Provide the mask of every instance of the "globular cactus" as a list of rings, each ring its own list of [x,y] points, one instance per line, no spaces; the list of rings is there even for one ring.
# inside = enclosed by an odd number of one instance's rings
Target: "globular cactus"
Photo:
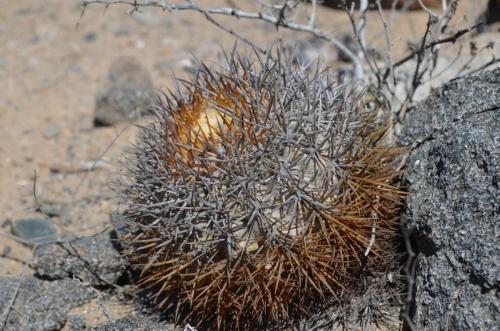
[[[159,310],[175,310],[178,321],[197,321],[208,327],[233,329],[259,326],[309,314],[312,303],[341,301],[346,288],[355,284],[362,269],[377,270],[390,258],[398,238],[398,211],[403,193],[393,185],[402,151],[386,143],[387,121],[375,102],[367,102],[369,93],[357,93],[335,83],[323,71],[311,75],[293,67],[279,53],[274,57],[260,58],[254,63],[235,54],[228,56],[226,66],[217,72],[202,67],[193,83],[184,82],[184,91],[163,97],[155,109],[156,121],[142,130],[134,151],[127,161],[127,180],[123,183],[122,194],[127,210],[124,216],[128,225],[121,239],[128,259],[140,273],[138,283]]]

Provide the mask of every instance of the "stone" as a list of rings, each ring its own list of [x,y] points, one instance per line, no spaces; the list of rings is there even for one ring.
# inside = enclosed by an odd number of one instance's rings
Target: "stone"
[[[85,41],[88,42],[93,42],[97,40],[97,33],[96,33],[92,31],[85,33],[84,38]]]
[[[125,262],[114,248],[109,235],[102,234],[89,237],[83,237],[67,243],[61,244],[57,243],[42,245],[35,250],[32,262],[32,267],[36,272],[37,275],[50,279],[59,279],[76,277],[82,281],[94,285],[103,286],[115,284],[126,268]]]
[[[130,316],[96,327],[94,331],[172,331],[177,330],[174,324],[170,323],[155,322],[152,318],[145,316]]]
[[[120,122],[132,121],[139,116],[145,114],[151,104],[151,101],[155,94],[154,88],[148,71],[142,65],[139,61],[132,57],[123,56],[116,59],[111,66],[108,73],[107,82],[97,91],[95,99],[94,126],[107,126],[114,125]]]
[[[27,276],[20,280],[8,277],[0,278],[0,321],[2,321],[14,295],[17,291],[16,299],[14,303],[13,308],[9,310],[6,322],[3,330],[8,331],[26,330],[43,331],[60,330],[64,325],[66,321],[68,312],[73,308],[80,306],[88,302],[96,296],[94,290],[90,287],[84,285],[80,282],[70,279],[66,279],[55,281],[45,281],[32,276]]]
[[[86,326],[86,322],[84,317],[80,316],[76,315],[78,316],[69,316],[67,320],[67,323],[69,331],[84,331],[87,329]]]
[[[487,24],[492,24],[498,22],[500,22],[500,0],[489,0],[488,5],[488,7],[484,15],[486,25]]]
[[[55,126],[53,125],[48,125],[43,131],[43,136],[47,139],[53,139],[58,137],[59,133],[59,129]]]
[[[55,239],[56,235],[56,230],[50,219],[44,218],[28,218],[26,219],[20,219],[12,222],[11,233],[33,244],[47,242]]]
[[[46,215],[50,217],[60,217],[68,213],[69,207],[67,203],[59,201],[54,201],[44,200],[40,202],[40,204],[41,212]]]
[[[415,283],[414,311],[413,320],[418,330],[498,330],[500,325],[500,155],[500,69],[454,80],[436,91],[407,115],[400,139],[402,144],[415,146],[409,156],[403,180],[410,187],[406,210],[403,215],[403,222],[411,232],[417,251]]]
[[[161,60],[157,62],[156,62],[154,66],[155,70],[159,71],[160,73],[165,75],[170,74],[173,72],[172,64],[170,61],[166,60]]]
[[[110,214],[110,221],[113,226],[112,239],[117,239],[127,234],[127,224],[124,220],[121,213],[116,212],[114,212]]]
[[[40,37],[37,35],[33,35],[31,36],[27,39],[27,43],[33,45],[38,44],[40,41]]]
[[[132,16],[135,20],[142,24],[151,28],[151,27],[155,27],[159,25],[163,20],[163,19],[162,15],[158,15],[153,13],[154,12],[149,12],[143,11],[145,12],[135,12]]]

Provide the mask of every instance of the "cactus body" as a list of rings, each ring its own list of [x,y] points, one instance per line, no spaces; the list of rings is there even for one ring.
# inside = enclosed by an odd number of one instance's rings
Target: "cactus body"
[[[399,208],[402,194],[392,183],[398,173],[397,164],[401,151],[386,144],[384,137],[387,125],[376,108],[365,105],[365,95],[352,93],[330,81],[326,73],[318,73],[311,77],[280,60],[262,59],[255,65],[233,54],[224,68],[214,72],[202,67],[194,83],[187,83],[184,93],[162,99],[156,108],[156,121],[142,131],[127,170],[128,178],[122,190],[128,227],[122,239],[127,257],[140,272],[139,285],[151,294],[151,299],[159,309],[175,309],[179,322],[192,318],[218,328],[258,326],[309,313],[312,302],[341,301],[346,288],[354,282],[363,268],[380,268],[391,253],[397,240]]]

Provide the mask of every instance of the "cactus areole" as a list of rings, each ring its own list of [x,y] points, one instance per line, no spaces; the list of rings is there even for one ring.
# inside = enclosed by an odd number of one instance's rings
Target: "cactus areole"
[[[174,310],[179,322],[197,321],[214,328],[243,328],[274,323],[309,314],[311,303],[340,302],[345,291],[355,281],[362,270],[381,268],[397,242],[399,206],[403,195],[392,183],[398,172],[401,151],[386,143],[387,122],[378,107],[367,103],[367,93],[359,93],[335,83],[326,73],[307,74],[284,60],[278,51],[278,56],[250,61],[235,54],[228,56],[222,69],[215,71],[202,67],[192,83],[184,83],[180,92],[159,98],[153,123],[141,130],[137,145],[127,159],[126,176],[119,189],[127,210],[123,217],[128,225],[121,239],[125,254],[138,273],[138,287],[159,310]]]

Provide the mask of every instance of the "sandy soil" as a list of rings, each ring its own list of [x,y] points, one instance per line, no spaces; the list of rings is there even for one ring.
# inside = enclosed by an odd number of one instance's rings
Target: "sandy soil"
[[[61,235],[68,233],[79,235],[91,234],[109,226],[109,216],[117,207],[111,183],[120,167],[119,159],[134,140],[136,128],[126,124],[108,128],[93,128],[94,95],[104,82],[110,64],[118,55],[131,55],[138,59],[150,72],[155,85],[160,90],[173,86],[173,72],[179,77],[187,77],[186,67],[193,55],[211,63],[216,61],[221,47],[232,47],[235,38],[217,28],[196,13],[164,13],[153,9],[129,16],[127,7],[117,6],[105,9],[101,6],[88,7],[83,18],[79,0],[41,0],[0,1],[0,121],[0,233],[10,233],[9,220],[41,215],[35,212],[33,188],[35,171],[37,177],[36,194],[41,203],[54,202],[68,206],[67,213],[51,219]],[[274,26],[254,21],[225,18],[220,21],[236,29],[261,45],[270,45],[280,38],[287,40],[306,40],[308,35],[295,32],[277,33]],[[425,27],[426,14],[421,11],[396,15],[394,23],[393,43],[396,54],[403,54],[408,40],[416,40]],[[29,261],[31,249],[8,238],[0,235],[0,253],[7,252],[7,257],[0,257],[0,275],[20,275],[23,261]],[[337,36],[351,28],[344,13],[323,8],[318,15],[318,25]],[[376,12],[372,12],[369,19],[368,40],[384,48],[384,34]],[[485,1],[465,0],[459,14],[461,18],[467,13],[466,22],[471,23],[478,16]],[[227,5],[227,1],[202,0],[197,3],[214,6]],[[101,160],[96,170],[84,172],[84,168],[97,160]],[[336,58],[335,49],[326,47],[330,62]],[[96,308],[91,305],[78,313],[93,312]],[[119,311],[127,313],[127,307],[119,307]]]

